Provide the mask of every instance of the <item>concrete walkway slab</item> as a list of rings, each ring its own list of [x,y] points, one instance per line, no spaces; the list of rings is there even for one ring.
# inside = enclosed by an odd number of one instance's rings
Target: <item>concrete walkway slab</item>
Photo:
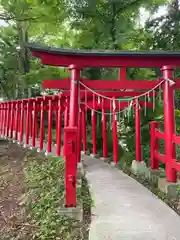
[[[89,240],[180,240],[180,217],[169,207],[139,183],[122,172],[99,159],[94,159],[88,156],[83,155],[83,160],[86,172],[86,177],[90,185],[95,206],[92,211],[93,216],[90,228]]]

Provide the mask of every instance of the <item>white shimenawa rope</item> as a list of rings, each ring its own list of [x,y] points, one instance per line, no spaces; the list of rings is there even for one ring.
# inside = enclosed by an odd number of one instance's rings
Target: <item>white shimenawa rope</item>
[[[123,102],[125,101],[129,101],[134,100],[138,98],[142,97],[152,92],[162,84],[163,82],[168,81],[169,81],[169,82],[172,86],[174,83],[174,81],[168,78],[164,79],[160,82],[154,87],[148,91],[137,96],[130,98],[123,98]],[[80,81],[79,83],[85,88],[93,93],[98,96],[108,100],[113,100],[113,98],[108,97],[98,93],[98,92],[95,91],[88,87]],[[120,101],[122,100],[119,99],[114,99],[119,102]]]
[[[85,102],[80,102],[80,104],[82,104],[86,106],[86,107],[92,111],[96,112],[97,113],[102,114],[102,111],[99,111],[92,108],[87,104],[83,103]],[[123,112],[126,112],[129,108],[129,106],[120,111],[116,111],[115,114],[119,114]],[[105,115],[110,115],[110,116],[114,114],[115,113],[109,112],[104,112]],[[136,105],[136,102],[133,102],[130,107],[134,107],[132,106]],[[159,96],[156,96],[156,100],[158,97]]]
[[[87,105],[83,102],[80,103],[83,104],[89,109],[97,113],[102,114],[102,112],[94,109],[92,108],[88,105]],[[114,114],[110,112],[106,112],[103,114],[107,115],[111,115],[110,116]],[[120,113],[126,110],[127,109],[124,109],[115,113],[116,114]]]
[[[148,97],[150,93],[153,92],[153,99],[155,94],[155,92],[154,92],[163,82],[168,81],[170,84],[170,86],[174,85],[175,82],[172,80],[168,78],[167,78],[165,79],[164,79],[160,82],[154,87],[148,91],[137,96],[130,98],[123,98],[123,100],[122,102],[128,101],[132,101],[144,96],[148,95]],[[101,94],[100,94],[97,92],[88,87],[80,81],[79,83],[86,89],[99,97],[109,100],[110,102],[110,104],[112,100],[118,101],[119,105],[121,101],[121,99],[118,99],[110,98]],[[93,111],[97,113],[102,114],[102,112],[94,109],[87,105],[89,104],[82,102],[79,103],[82,104],[83,104],[88,108]],[[123,109],[123,110],[116,112],[115,114],[119,114],[128,110],[126,109],[129,109],[129,105],[128,107]],[[106,115],[110,115],[110,116],[114,114],[114,113],[108,112],[103,113]],[[132,102],[134,103],[130,104],[130,107],[134,106],[136,103],[136,102]],[[153,106],[154,104],[154,98],[153,100]],[[154,106],[153,107],[154,109]]]

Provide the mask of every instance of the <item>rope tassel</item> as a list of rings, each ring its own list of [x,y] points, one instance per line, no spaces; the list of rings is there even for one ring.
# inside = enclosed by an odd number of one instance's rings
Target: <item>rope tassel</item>
[[[176,83],[171,79],[167,78],[166,79],[164,79],[168,81],[170,86],[172,86]]]
[[[120,103],[120,99],[118,103],[119,103],[119,112],[118,117],[120,123],[120,116],[121,118],[120,112],[121,114]]]
[[[110,123],[112,123],[112,106],[114,110],[114,106],[116,109],[116,102],[114,101],[118,101],[119,107],[118,111],[116,111],[116,114],[119,114],[119,122],[120,120],[120,115],[121,111],[123,113],[123,117],[127,117],[128,115],[128,121],[129,119],[129,113],[131,108],[135,103],[137,101],[133,102],[133,100],[137,100],[141,97],[145,97],[145,113],[146,115],[147,107],[147,100],[149,101],[151,100],[150,95],[151,91],[153,95],[153,112],[155,108],[155,91],[158,87],[160,88],[163,82],[164,82],[167,80],[170,82],[171,86],[174,84],[174,81],[170,79],[163,79],[162,81],[158,83],[155,87],[148,91],[137,96],[130,98],[123,98],[123,102],[125,101],[130,102],[128,105],[128,107],[122,110],[120,110],[121,99],[116,99],[105,96],[93,90],[88,87],[83,83],[80,80],[79,84],[83,86],[85,89],[85,103],[80,103],[85,105],[85,109],[88,109],[92,110],[92,115],[94,111],[95,112],[102,114],[102,112],[92,108],[87,104],[87,91],[93,92],[92,93],[94,97],[93,98],[95,101],[95,96],[99,97],[98,98],[98,104],[102,103],[101,102],[101,99],[106,99],[110,101],[110,111],[105,113],[105,115],[109,115],[110,117]],[[86,111],[86,121],[87,119],[87,110]]]
[[[112,101],[110,101],[110,125],[112,125]]]
[[[146,94],[145,97],[145,108],[144,113],[146,117],[147,112],[147,108],[146,99]]]
[[[153,89],[153,113],[155,109],[155,91]]]

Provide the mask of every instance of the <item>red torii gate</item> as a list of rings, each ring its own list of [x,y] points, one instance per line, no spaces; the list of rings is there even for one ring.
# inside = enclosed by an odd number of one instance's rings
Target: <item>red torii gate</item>
[[[115,52],[107,51],[102,52],[92,51],[68,50],[64,49],[48,48],[32,45],[28,45],[34,56],[41,58],[41,63],[47,65],[68,67],[71,73],[71,80],[62,82],[60,81],[46,81],[42,86],[49,88],[62,88],[66,86],[66,89],[70,89],[70,102],[69,111],[70,115],[69,120],[68,127],[65,127],[66,141],[66,154],[65,158],[66,166],[66,206],[71,207],[76,206],[76,187],[77,153],[77,143],[78,113],[77,109],[79,109],[78,102],[79,87],[80,73],[83,68],[90,67],[158,67],[162,68],[163,77],[166,81],[164,83],[164,106],[165,124],[164,128],[166,141],[166,153],[168,158],[170,159],[174,157],[174,148],[171,140],[174,133],[174,114],[173,112],[174,108],[173,89],[179,88],[179,81],[177,82],[171,88],[169,80],[173,78],[173,73],[174,67],[170,66],[180,66],[180,52],[173,53],[171,52],[146,52],[124,51]],[[92,89],[110,90],[115,89],[150,89],[156,86],[158,82],[146,81],[129,81],[123,78],[118,81],[108,81],[96,80],[98,81],[81,80],[86,86]],[[177,171],[172,166],[170,162],[167,162],[166,167],[167,180],[172,182],[176,181],[177,175]]]

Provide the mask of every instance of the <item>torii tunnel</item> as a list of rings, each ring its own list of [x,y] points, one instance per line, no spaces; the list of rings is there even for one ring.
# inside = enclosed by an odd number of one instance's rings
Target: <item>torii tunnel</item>
[[[153,169],[159,169],[159,161],[165,163],[166,169],[166,180],[170,182],[177,182],[177,174],[180,170],[180,165],[176,159],[175,148],[175,144],[180,144],[180,137],[175,135],[174,98],[173,94],[175,89],[180,89],[180,79],[174,79],[174,72],[175,68],[180,66],[180,52],[150,52],[146,51],[142,52],[130,51],[90,51],[63,49],[42,47],[32,44],[26,44],[34,56],[40,58],[42,64],[52,66],[67,67],[71,75],[70,79],[58,80],[43,80],[43,87],[51,89],[61,89],[63,94],[55,96],[49,96],[42,98],[21,100],[1,103],[0,107],[1,111],[1,135],[7,135],[11,138],[14,137],[13,132],[15,129],[15,139],[20,131],[20,141],[24,138],[22,114],[26,114],[26,143],[29,144],[29,115],[30,109],[34,111],[33,118],[34,129],[32,135],[34,147],[34,138],[38,131],[36,126],[37,120],[37,111],[41,111],[41,120],[43,121],[44,111],[48,111],[48,151],[51,151],[52,111],[56,111],[57,131],[56,145],[57,149],[57,155],[60,155],[61,130],[62,112],[64,112],[64,147],[65,169],[66,198],[65,203],[66,207],[76,207],[76,195],[77,165],[80,160],[81,150],[86,151],[86,128],[85,111],[88,111],[88,106],[92,113],[92,139],[93,147],[92,154],[97,154],[96,143],[96,109],[102,112],[103,157],[108,158],[106,136],[106,111],[112,110],[112,122],[114,162],[118,162],[117,148],[118,144],[117,129],[117,111],[123,110],[129,107],[129,103],[134,106],[135,112],[136,148],[136,161],[142,162],[141,145],[140,112],[142,107],[153,107],[153,103],[142,101],[139,96],[146,96],[147,92],[149,97],[153,97],[157,95],[159,86],[163,88],[164,111],[164,133],[160,132],[157,122],[150,122],[150,167]],[[120,68],[119,80],[89,80],[81,77],[81,73],[83,69],[92,67],[107,68]],[[126,70],[131,67],[140,68],[160,68],[162,73],[162,77],[158,77],[156,81],[148,80],[127,80],[126,75]],[[164,139],[165,143],[165,154],[159,154],[158,139]],[[130,97],[133,101],[121,102],[119,105],[119,97]],[[44,141],[43,134],[43,130],[40,126],[40,137],[41,149]],[[14,128],[12,118],[14,110],[16,113],[16,124]],[[11,124],[6,124],[7,115]],[[17,109],[22,109],[20,116]],[[98,101],[98,96],[101,96],[101,102]],[[81,140],[83,143],[83,149],[81,149]],[[84,100],[85,105],[81,104]]]

